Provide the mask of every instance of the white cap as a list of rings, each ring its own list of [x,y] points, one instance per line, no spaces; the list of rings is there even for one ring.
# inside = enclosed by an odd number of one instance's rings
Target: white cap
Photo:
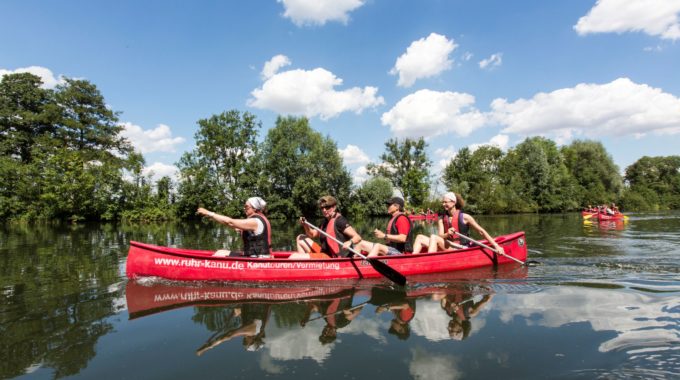
[[[448,192],[442,196],[442,197],[450,200],[454,202],[457,202],[456,196],[454,192]]]
[[[266,203],[262,198],[258,197],[252,197],[247,200],[247,201],[254,209],[259,210],[263,210],[266,205]]]

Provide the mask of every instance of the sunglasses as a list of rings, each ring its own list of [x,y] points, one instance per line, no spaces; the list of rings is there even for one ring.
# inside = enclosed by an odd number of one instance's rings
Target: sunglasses
[[[336,205],[327,205],[325,206],[321,206],[321,209],[326,210],[327,210],[335,206]]]

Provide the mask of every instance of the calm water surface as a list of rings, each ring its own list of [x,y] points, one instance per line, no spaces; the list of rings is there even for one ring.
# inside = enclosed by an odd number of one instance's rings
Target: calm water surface
[[[356,281],[271,285],[167,282],[158,280],[126,281],[124,271],[129,240],[182,247],[213,249],[230,246],[236,237],[230,231],[208,223],[158,225],[0,226],[0,335],[0,378],[73,378],[122,379],[221,378],[344,379],[361,378],[428,379],[501,378],[507,379],[680,378],[680,213],[635,214],[625,223],[584,223],[578,214],[476,217],[494,235],[526,230],[530,258],[542,263],[528,268],[515,265],[410,279],[406,289],[393,288],[387,281]],[[275,248],[290,248],[299,226],[276,226]],[[373,228],[386,224],[386,219],[353,223],[366,239]],[[419,231],[429,231],[433,225],[420,224]]]

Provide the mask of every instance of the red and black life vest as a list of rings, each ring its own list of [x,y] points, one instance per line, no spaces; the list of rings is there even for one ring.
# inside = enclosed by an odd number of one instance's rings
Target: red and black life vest
[[[400,243],[391,241],[387,243],[387,245],[393,247],[403,253],[406,252],[412,252],[413,249],[412,244],[413,231],[412,224],[409,218],[404,214],[400,212],[396,212],[390,220],[387,225],[387,233],[391,235],[399,235],[400,233],[397,228],[396,223],[397,219],[403,216],[407,220],[409,227],[406,240],[404,243]]]
[[[341,215],[340,213],[336,212],[330,219],[326,219],[322,225],[322,229],[330,236],[343,243],[347,240],[343,232],[338,230],[335,222]],[[340,250],[340,244],[322,234],[320,238],[322,252],[326,253],[332,257],[338,257]]]
[[[442,216],[442,220],[445,234],[449,229],[453,227],[457,231],[464,235],[469,236],[469,225],[464,222],[464,213],[459,210],[454,211],[454,216],[452,219],[448,214],[448,213]],[[464,238],[461,238],[457,235],[451,239],[455,243],[469,246],[473,243]]]
[[[269,221],[263,214],[258,212],[250,216],[249,218],[256,218],[263,222],[264,230],[260,235],[255,235],[253,231],[243,231],[242,235],[244,247],[244,256],[265,255],[271,255],[271,229]]]

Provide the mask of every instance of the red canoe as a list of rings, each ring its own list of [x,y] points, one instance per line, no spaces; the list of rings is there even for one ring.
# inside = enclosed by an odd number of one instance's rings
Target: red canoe
[[[363,278],[376,278],[381,276],[368,261],[356,258],[292,260],[286,259],[291,252],[275,252],[272,258],[220,257],[213,256],[213,251],[182,249],[158,246],[131,241],[126,267],[127,278],[150,277],[158,277],[174,280],[191,280],[202,281],[206,280],[227,281],[302,281]],[[506,257],[498,255],[489,250],[474,246],[470,248],[426,254],[412,254],[384,257],[380,260],[405,276],[462,270],[516,262]],[[521,261],[526,261],[527,249],[524,231],[497,237],[496,242],[503,247],[505,253]]]
[[[414,215],[410,215],[408,216],[411,221],[424,221],[422,220],[429,221],[433,221],[438,219],[438,215],[436,214],[431,214],[427,215],[423,214],[418,214]]]
[[[581,213],[582,217],[586,218],[586,219],[594,216],[598,214],[597,212],[583,211],[581,211]]]
[[[619,213],[612,215],[600,213],[596,215],[598,216],[597,217],[600,221],[617,220],[622,220],[626,218],[628,218],[623,214]]]

